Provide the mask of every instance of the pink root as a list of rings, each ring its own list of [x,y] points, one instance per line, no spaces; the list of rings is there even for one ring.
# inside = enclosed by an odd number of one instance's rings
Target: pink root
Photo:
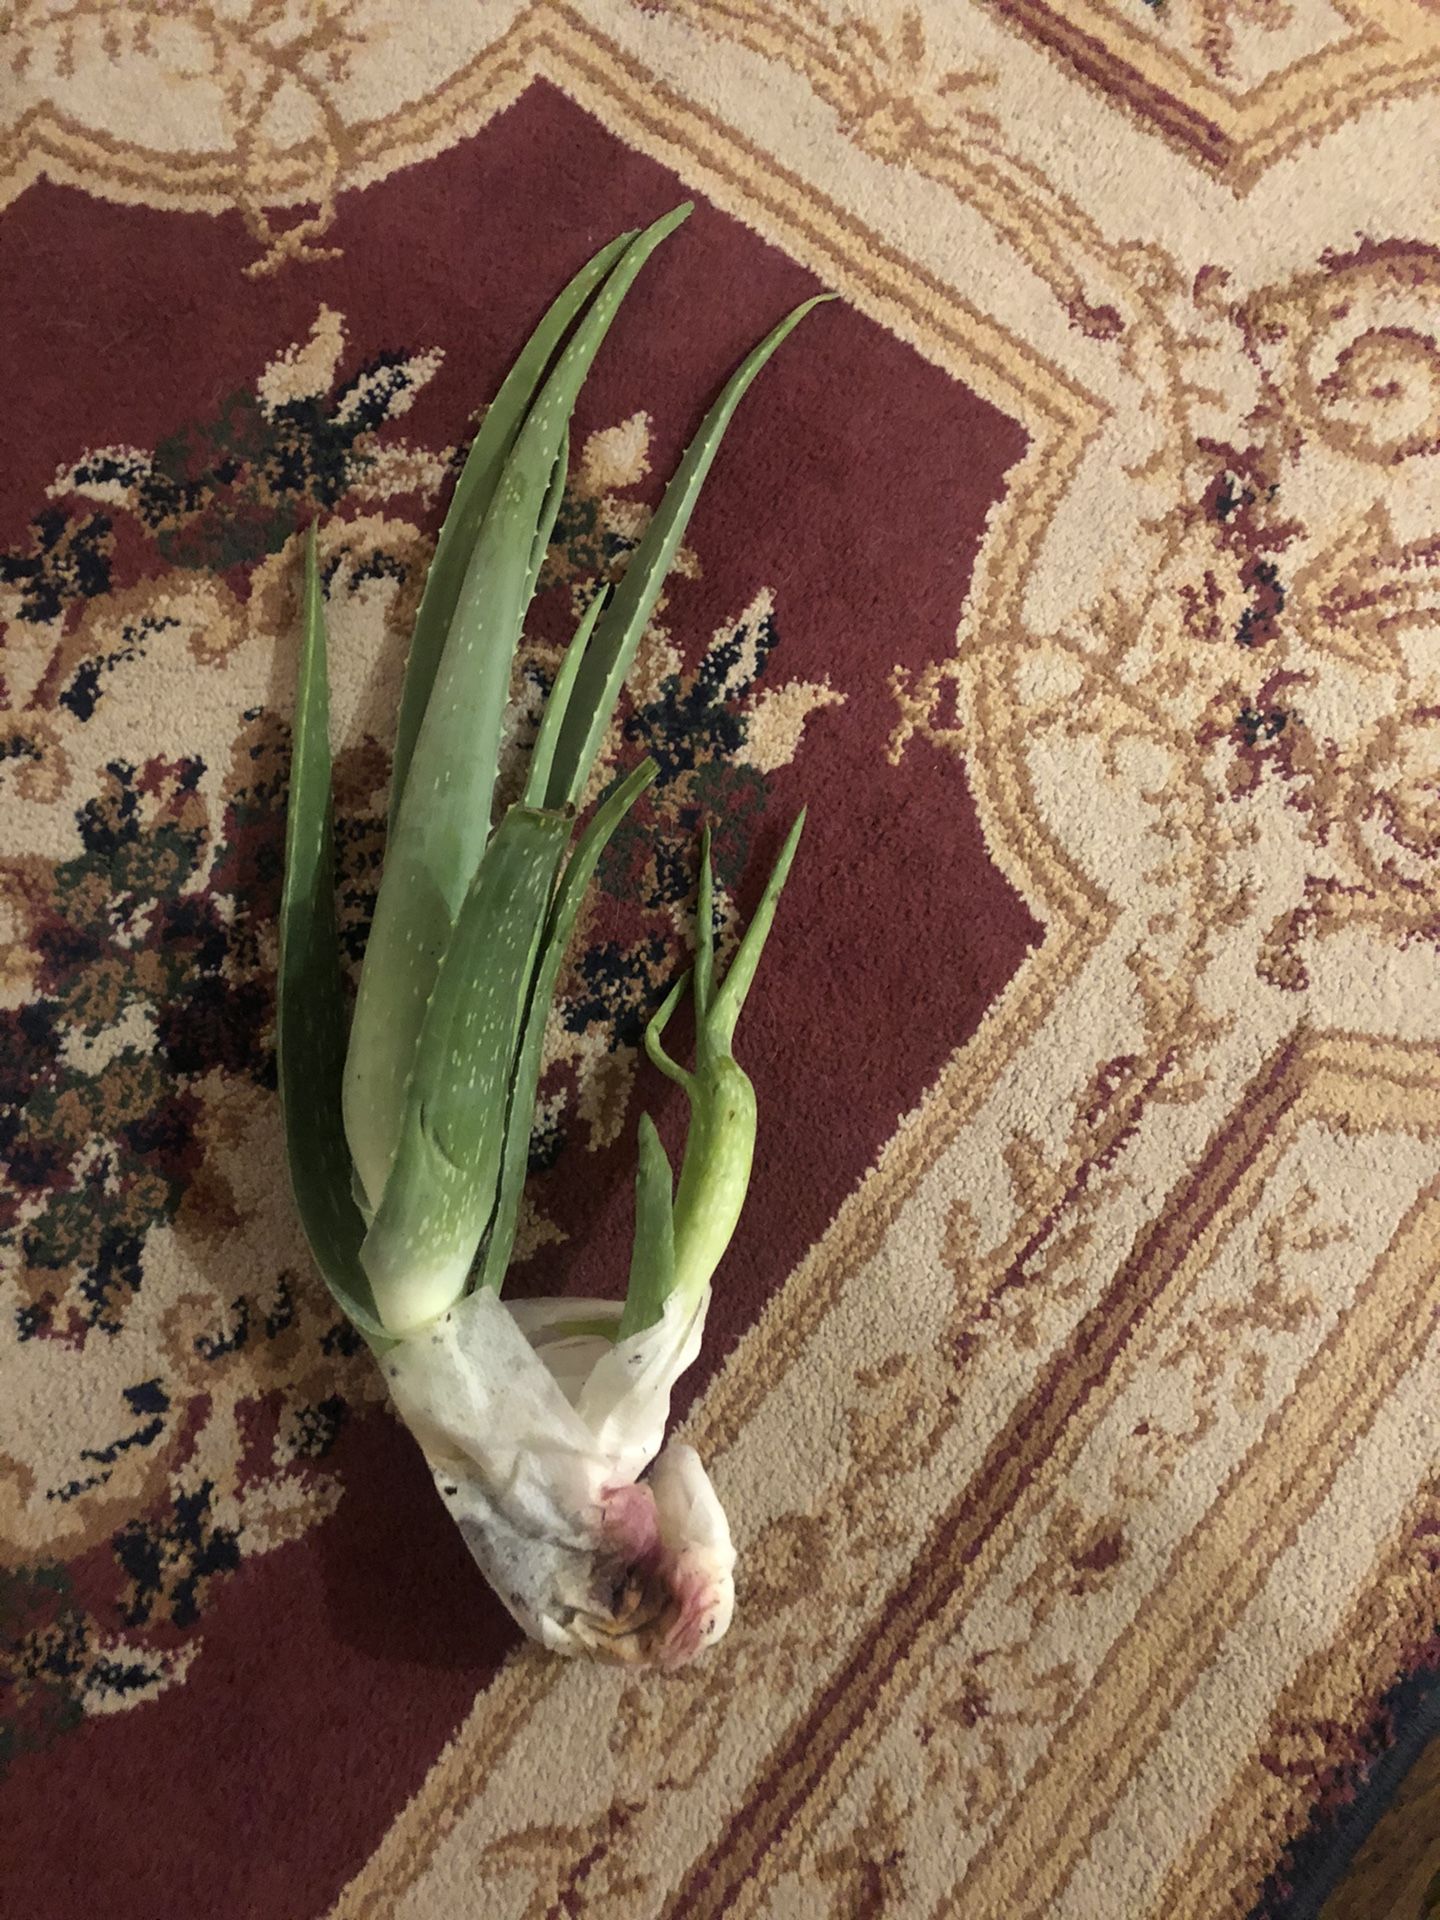
[[[661,1640],[657,1650],[658,1663],[668,1668],[679,1667],[696,1656],[709,1637],[719,1597],[713,1573],[696,1563],[691,1553],[667,1548],[661,1537],[656,1506],[650,1488],[642,1483],[607,1487],[601,1495],[602,1532],[606,1545],[627,1565],[666,1596]]]
[[[668,1582],[677,1610],[664,1644],[661,1661],[667,1666],[678,1666],[695,1657],[705,1642],[718,1598],[713,1577],[706,1572],[687,1563],[687,1556],[682,1553],[665,1569]]]
[[[605,1489],[601,1496],[602,1526],[606,1542],[628,1561],[648,1568],[658,1561],[661,1551],[658,1516],[653,1495],[648,1487],[633,1483]]]

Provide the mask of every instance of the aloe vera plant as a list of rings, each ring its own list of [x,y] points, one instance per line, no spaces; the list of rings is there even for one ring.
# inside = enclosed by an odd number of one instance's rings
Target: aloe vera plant
[[[815,300],[789,314],[738,368],[698,430],[616,589],[593,597],[551,687],[519,800],[496,814],[495,786],[511,667],[563,492],[572,408],[595,355],[644,261],[689,212],[688,205],[600,250],[552,303],[489,406],[454,491],[420,603],[399,711],[383,873],[348,1037],[335,921],[325,609],[313,526],[309,537],[287,826],[278,1007],[279,1073],[288,1162],[299,1215],[321,1274],[384,1368],[393,1404],[417,1440],[476,1560],[524,1631],[560,1652],[673,1665],[721,1636],[733,1610],[733,1552],[724,1512],[693,1449],[663,1437],[673,1383],[698,1353],[712,1277],[740,1217],[755,1149],[755,1095],[731,1045],[804,821],[797,820],[723,982],[715,979],[708,833],[702,849],[694,967],[668,994],[646,1033],[649,1056],[686,1090],[691,1116],[678,1188],[653,1121],[641,1119],[634,1252],[624,1301],[502,1301],[526,1169],[547,1015],[584,896],[607,842],[659,769],[645,759],[606,793],[577,837],[575,828],[624,680],[727,424],[750,383]],[[696,1065],[684,1070],[665,1054],[661,1033],[689,981],[697,1009]]]

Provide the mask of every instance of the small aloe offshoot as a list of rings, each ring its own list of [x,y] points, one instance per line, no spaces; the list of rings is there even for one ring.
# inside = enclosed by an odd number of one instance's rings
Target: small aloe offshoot
[[[751,1174],[757,1123],[755,1090],[731,1051],[735,1027],[754,976],[804,824],[803,810],[788,834],[757,911],[719,988],[714,979],[713,884],[708,827],[703,833],[694,968],[677,981],[646,1028],[645,1045],[653,1065],[685,1090],[691,1115],[678,1193],[662,1142],[648,1113],[641,1118],[634,1255],[619,1337],[641,1334],[660,1320],[670,1299],[694,1309],[707,1299],[710,1282],[739,1221]],[[693,990],[696,1013],[696,1064],[692,1071],[677,1065],[664,1050],[662,1034],[688,986]]]
[[[281,918],[278,1055],[288,1163],[299,1214],[321,1274],[384,1368],[394,1406],[418,1442],[474,1557],[524,1631],[556,1650],[642,1664],[684,1661],[725,1632],[733,1606],[733,1552],[724,1513],[693,1449],[663,1437],[673,1383],[697,1355],[713,1275],[740,1217],[755,1148],[755,1096],[731,1043],[799,837],[797,821],[723,982],[715,978],[709,833],[702,849],[693,984],[698,1037],[693,1071],[671,1062],[660,1037],[687,981],[673,988],[646,1033],[651,1060],[686,1089],[691,1118],[678,1189],[653,1121],[641,1120],[634,1253],[625,1301],[501,1301],[524,1183],[547,1017],[586,890],[608,841],[659,770],[648,758],[610,787],[576,838],[575,826],[629,668],[728,422],[749,384],[815,300],[795,310],[744,360],[700,426],[617,587],[593,597],[550,689],[520,800],[496,814],[495,788],[512,664],[563,493],[572,409],[596,353],[645,260],[690,211],[686,206],[602,249],[554,300],[490,405],[456,486],[422,596],[399,710],[384,868],[348,1038],[336,931],[324,598],[314,529],[309,534]]]

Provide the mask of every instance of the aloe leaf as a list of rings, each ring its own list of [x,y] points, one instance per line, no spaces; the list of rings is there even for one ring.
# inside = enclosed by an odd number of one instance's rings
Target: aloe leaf
[[[678,1066],[665,1052],[659,1038],[685,987],[686,976],[676,983],[646,1030],[646,1049],[653,1063],[686,1090],[691,1112],[679,1182],[671,1203],[668,1183],[663,1192],[671,1213],[669,1253],[656,1244],[660,1172],[642,1131],[641,1193],[637,1190],[637,1234],[623,1331],[638,1331],[657,1322],[671,1291],[693,1301],[701,1297],[727,1248],[741,1214],[751,1174],[757,1126],[756,1100],[752,1082],[730,1052],[736,1021],[753,980],[806,817],[802,813],[792,827],[722,987],[700,985],[713,971],[713,940],[709,935],[712,885],[708,831],[703,844],[696,930],[697,1065],[693,1074]]]
[[[569,450],[569,432],[567,428],[561,437],[531,548],[525,591],[527,605],[533,596],[540,571],[543,565],[564,496],[568,472]]]
[[[679,1183],[674,1203],[675,1289],[694,1298],[705,1288],[728,1247],[741,1213],[751,1174],[757,1123],[755,1091],[748,1077],[731,1055],[716,1053],[701,1063],[691,1089],[691,1112]]]
[[[693,1083],[693,1076],[672,1059],[664,1048],[661,1037],[691,981],[691,970],[686,970],[674,983],[646,1027],[644,1035],[645,1050],[652,1064],[664,1075],[689,1091]]]
[[[696,957],[694,976],[697,1027],[702,1033],[714,991],[714,929],[713,876],[710,829],[707,823],[702,832],[701,855],[696,912]]]
[[[523,804],[538,807],[543,805],[556,743],[580,664],[607,596],[607,590],[602,589],[595,594],[582,616],[575,633],[563,656],[553,684],[545,703],[527,775]]]
[[[724,1054],[729,1051],[735,1027],[754,978],[774,917],[780,896],[791,868],[807,815],[803,808],[791,827],[754,914],[714,1000],[706,1026],[706,1043]]]
[[[359,1255],[366,1227],[351,1193],[351,1164],[340,1114],[346,1026],[335,909],[328,670],[323,601],[313,523],[306,540],[304,612],[293,729],[280,922],[280,959],[277,992],[277,1065],[289,1174],[299,1215],[316,1264],[343,1312],[369,1337],[385,1337]]]
[[[806,314],[833,295],[820,295],[795,308],[742,362],[705,418],[686,451],[604,615],[582,666],[557,747],[547,802],[551,807],[579,806],[634,653],[684,535],[704,481],[736,407],[761,369]]]
[[[604,849],[632,805],[659,774],[655,761],[646,759],[599,805],[581,836],[558,887],[546,925],[540,957],[531,988],[509,1098],[499,1195],[478,1283],[500,1290],[510,1261],[526,1172],[546,1024],[563,962],[587,890]]]
[[[507,1122],[508,1102],[527,995],[549,914],[555,880],[572,829],[561,816],[513,806],[489,843],[465,900],[427,1005],[406,1096],[396,1164],[361,1252],[382,1318],[396,1332],[417,1326],[447,1308],[464,1292],[471,1263],[495,1209]]]
[[[491,503],[501,473],[549,363],[580,310],[633,239],[630,231],[600,250],[569,282],[542,318],[507,375],[486,413],[457,481],[426,579],[408,659],[397,726],[388,820],[393,829],[417,739],[479,529]]]
[[[344,1106],[347,1139],[366,1192],[379,1207],[399,1148],[405,1088],[426,1005],[457,915],[486,845],[511,668],[533,584],[530,567],[577,393],[626,292],[650,254],[689,212],[687,204],[656,222],[626,247],[574,329],[516,438],[480,528],[412,754],[404,792],[389,839],[362,976],[345,1073]]]
[[[657,1323],[675,1283],[675,1244],[673,1202],[673,1172],[651,1115],[642,1113],[639,1125],[635,1237],[624,1309],[617,1338],[622,1340]]]

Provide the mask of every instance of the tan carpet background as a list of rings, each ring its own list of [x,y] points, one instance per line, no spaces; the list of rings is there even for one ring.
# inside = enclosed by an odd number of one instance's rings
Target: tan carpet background
[[[1366,1786],[1430,1724],[1437,1616],[1440,1152],[1440,12],[1419,0],[611,1],[140,5],[15,0],[0,47],[6,323],[17,340],[17,457],[2,544],[19,554],[48,497],[131,484],[94,457],[141,434],[105,417],[105,321],[75,319],[66,276],[119,289],[177,221],[209,253],[180,359],[150,341],[155,419],[188,422],[207,328],[230,385],[276,409],[390,348],[419,396],[443,317],[329,290],[410,274],[416,215],[364,222],[437,168],[478,206],[545,201],[561,145],[596,141],[590,224],[545,235],[561,277],[612,219],[607,180],[647,205],[662,168],[714,213],[715,301],[818,281],[842,296],[823,403],[855,422],[831,491],[818,464],[764,470],[804,503],[792,541],[835,592],[821,631],[775,653],[787,696],[714,757],[803,798],[828,741],[896,850],[855,888],[858,966],[885,944],[879,889],[944,903],[871,1009],[823,989],[762,1029],[765,1057],[851,1024],[837,1105],[878,1075],[896,1109],[804,1181],[817,1210],[734,1309],[687,1428],[714,1465],[744,1559],[740,1620],[713,1659],[665,1684],[557,1664],[509,1644],[472,1672],[463,1636],[368,1649],[424,1726],[290,1669],[298,1735],[269,1781],[253,1737],[212,1766],[208,1743],[288,1626],[204,1593],[273,1559],[314,1642],[370,1647],[324,1569],[356,1486],[412,1486],[361,1360],[335,1350],[312,1278],[299,1272],[293,1351],[237,1345],[157,1468],[91,1409],[136,1387],[161,1337],[209,1338],[217,1265],[243,1249],[256,1297],[299,1257],[273,1167],[278,1114],[261,1081],[233,1108],[203,1089],[205,1154],[169,1172],[208,1229],[157,1229],[143,1252],[156,1319],[26,1321],[38,1204],[11,1168],[0,1477],[8,1554],[10,1912],[168,1913],[620,1920],[887,1915],[925,1920],[1304,1920],[1375,1811]],[[70,587],[35,614],[39,560],[6,572],[5,1005],[44,998],[36,931],[108,759],[154,724],[157,755],[184,736],[232,805],[287,710],[295,549],[284,529],[248,548],[142,558],[83,618],[178,621],[185,663],[142,649],[94,727],[53,692],[81,658]],[[412,571],[439,522],[450,455],[483,388],[367,421],[389,464],[327,500]],[[357,797],[382,784],[387,685],[407,603],[350,576],[338,707]],[[605,500],[649,473],[634,366],[578,483]],[[145,1528],[163,1483],[193,1497],[201,1463],[228,1546]],[[120,1618],[98,1571],[125,1538],[169,1597],[169,1613]],[[488,275],[534,278],[518,319],[559,280],[513,253],[462,261],[482,327]],[[335,1399],[372,1438],[331,1472],[309,1411]],[[154,1755],[193,1781],[197,1825],[159,1813],[143,1784]],[[923,645],[911,584],[968,568]],[[699,556],[712,580],[747,556],[740,508]],[[227,1795],[265,1869],[217,1864]],[[56,1801],[87,1777],[115,1782],[97,1828]],[[264,1406],[266,1458],[301,1461],[282,1498],[246,1449]],[[830,495],[870,485],[870,521],[839,539]],[[796,926],[794,954],[822,983],[844,960]],[[799,423],[776,367],[776,443],[798,446]],[[911,468],[926,522],[886,520]],[[576,1100],[610,1068],[576,1043]],[[178,832],[198,799],[154,776]],[[974,437],[942,456],[951,395]],[[101,395],[69,407],[71,353]]]

